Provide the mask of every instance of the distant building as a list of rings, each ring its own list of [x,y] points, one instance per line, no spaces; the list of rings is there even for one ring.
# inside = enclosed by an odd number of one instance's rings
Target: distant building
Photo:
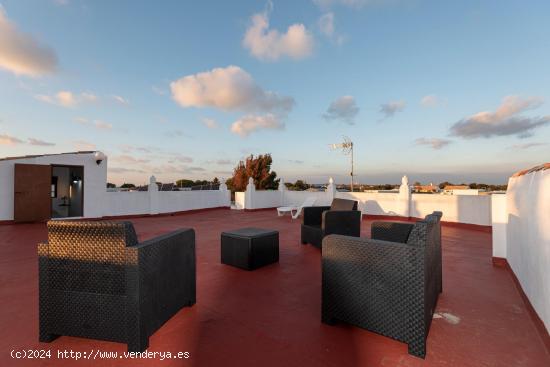
[[[485,190],[475,189],[471,189],[469,186],[465,185],[446,185],[443,190],[443,194],[450,195],[479,195],[480,191],[484,191]]]
[[[428,184],[430,185],[415,185],[413,188],[413,192],[420,193],[438,193],[440,192],[440,188],[432,183]]]

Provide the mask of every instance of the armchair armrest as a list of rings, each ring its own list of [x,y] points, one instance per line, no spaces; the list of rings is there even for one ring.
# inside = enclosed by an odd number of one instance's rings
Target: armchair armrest
[[[127,296],[134,301],[139,303],[138,307],[140,311],[135,317],[141,318],[151,323],[150,330],[155,330],[161,325],[177,310],[184,306],[195,304],[196,297],[196,276],[195,233],[193,229],[181,229],[143,242],[126,248],[127,256],[126,274]]]
[[[310,207],[304,207],[303,210],[303,222],[301,222],[305,225],[321,225],[322,223],[322,213],[330,209],[330,206],[312,206]]]
[[[354,210],[346,211],[341,211],[329,210],[322,213],[322,228],[325,235],[336,234],[358,237],[360,236],[360,228],[362,215],[361,211]]]
[[[402,243],[406,243],[414,224],[410,223],[388,222],[373,222],[371,226],[371,239]]]
[[[163,284],[164,290],[172,292],[176,291],[184,285],[184,276],[190,276],[195,277],[196,272],[195,249],[195,233],[193,229],[181,229],[148,240],[127,248],[130,253],[134,251],[137,252],[137,263],[141,279],[148,283],[157,282],[155,286],[155,292],[163,292],[159,287],[158,281]]]

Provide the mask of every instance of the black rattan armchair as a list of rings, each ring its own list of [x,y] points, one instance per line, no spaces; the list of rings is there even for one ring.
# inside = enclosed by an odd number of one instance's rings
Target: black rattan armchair
[[[441,287],[441,262],[440,215],[435,213],[411,225],[398,226],[401,235],[410,226],[410,232],[402,242],[392,242],[379,239],[357,238],[332,234],[323,240],[322,253],[322,322],[329,324],[339,321],[345,322],[395,339],[407,343],[410,354],[424,358],[426,351],[426,340]],[[373,236],[379,230],[373,228]]]
[[[301,241],[303,245],[309,243],[316,247],[321,248],[322,241],[325,236],[331,234],[337,234],[360,237],[361,211],[357,211],[357,201],[334,198],[331,206],[316,206],[303,208],[303,220],[301,228]]]
[[[39,338],[41,342],[50,342],[62,335],[82,337],[127,343],[128,351],[139,352],[147,349],[150,336],[183,307],[195,304],[196,290],[195,233],[193,229],[183,229],[140,243],[139,244],[131,222],[85,221],[49,221],[48,226],[48,243],[38,244],[39,266]]]

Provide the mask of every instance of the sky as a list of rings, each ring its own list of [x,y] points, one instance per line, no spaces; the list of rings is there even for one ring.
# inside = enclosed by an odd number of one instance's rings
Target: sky
[[[516,171],[550,161],[550,1],[479,0],[475,1],[379,0],[168,1],[0,0],[0,157],[99,149],[109,156],[109,182],[144,184],[153,173],[163,183],[182,178],[195,179],[229,178],[237,162],[250,154],[272,153],[274,171],[287,182],[302,178],[311,183],[325,183],[332,176],[337,183],[349,183],[350,157],[328,146],[349,137],[354,142],[355,180],[362,183],[398,183],[405,173],[411,182],[472,182],[503,183]]]

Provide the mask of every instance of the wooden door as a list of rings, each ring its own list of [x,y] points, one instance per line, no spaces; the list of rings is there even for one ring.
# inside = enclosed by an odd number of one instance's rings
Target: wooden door
[[[14,179],[14,220],[17,222],[35,222],[48,220],[51,216],[51,165],[15,164]]]

